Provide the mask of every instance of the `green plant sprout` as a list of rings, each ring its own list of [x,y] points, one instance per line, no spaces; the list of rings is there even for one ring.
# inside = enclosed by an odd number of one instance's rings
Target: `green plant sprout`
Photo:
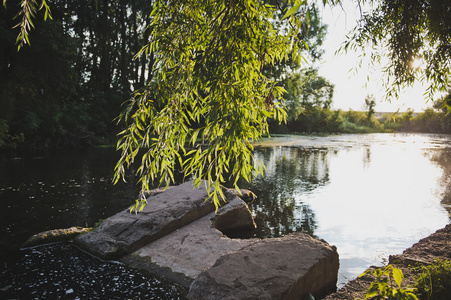
[[[416,290],[412,288],[401,288],[401,284],[404,277],[402,270],[398,268],[393,267],[392,265],[388,265],[387,267],[383,268],[379,268],[374,271],[370,269],[365,272],[358,277],[361,277],[371,272],[376,278],[371,284],[366,294],[365,299],[372,299],[374,300],[379,299],[402,300],[418,300],[417,296],[413,292]],[[392,278],[396,283],[397,287],[392,287]]]

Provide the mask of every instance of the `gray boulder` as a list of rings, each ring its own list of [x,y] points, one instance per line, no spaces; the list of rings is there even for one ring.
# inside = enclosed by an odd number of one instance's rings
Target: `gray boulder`
[[[123,257],[120,261],[126,264],[169,279],[187,288],[188,288],[196,277],[203,271],[212,267],[219,258],[228,253],[240,250],[249,245],[259,240],[255,239],[231,239],[224,235],[218,230],[210,226],[210,219],[215,213],[211,213],[163,237],[144,246],[132,253]]]
[[[121,262],[149,272],[158,274],[188,288],[194,279],[203,271],[211,267],[222,255],[239,250],[259,240],[257,239],[231,239],[226,236],[220,231],[214,227],[211,220],[222,220],[221,222],[229,221],[233,224],[226,226],[235,230],[243,230],[254,229],[255,224],[253,220],[252,215],[248,208],[247,204],[233,194],[229,194],[226,190],[224,192],[228,202],[220,207],[216,213],[212,212],[144,246],[130,254],[121,258]]]
[[[310,294],[320,296],[335,290],[339,265],[338,254],[335,247],[302,233],[296,233],[280,238],[265,239],[250,245],[241,250],[224,255],[210,268],[201,273],[190,286],[189,298],[198,300],[205,299],[299,299]]]
[[[215,210],[214,204],[210,201],[204,201],[209,197],[204,187],[193,188],[193,182],[188,182],[168,189],[162,193],[158,193],[148,199],[148,203],[139,214],[131,213],[127,209],[103,221],[97,229],[91,232],[78,236],[75,240],[76,244],[90,252],[104,259],[116,259],[134,251],[147,244]]]
[[[234,193],[229,190],[224,193],[228,201],[227,205],[221,206],[211,220],[211,227],[215,228],[219,230],[224,233],[232,231],[248,231],[256,229],[256,225],[247,204],[241,199],[236,196]]]
[[[223,188],[227,200],[216,213],[214,205],[210,200],[206,201],[208,194],[203,186],[194,189],[192,181],[170,188],[161,193],[152,193],[146,206],[141,213],[135,214],[125,210],[107,219],[93,231],[76,237],[75,242],[84,249],[104,259],[119,259],[124,263],[140,269],[156,273],[190,288],[189,295],[191,299],[300,299],[309,294],[317,296],[335,288],[338,274],[338,255],[335,247],[329,246],[326,242],[314,239],[305,234],[298,233],[279,238],[261,240],[257,239],[240,240],[227,237],[220,231],[251,229],[256,227],[247,205],[231,191]]]

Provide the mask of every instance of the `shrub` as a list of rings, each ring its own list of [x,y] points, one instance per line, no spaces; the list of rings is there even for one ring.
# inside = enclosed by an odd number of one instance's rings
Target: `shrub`
[[[433,264],[426,266],[421,267],[421,272],[417,277],[415,286],[421,299],[434,300],[449,300],[451,296],[451,260],[436,260]]]
[[[383,268],[379,268],[375,269],[372,273],[376,278],[371,284],[366,294],[365,299],[377,299],[406,300],[419,300],[414,293],[413,294],[414,289],[408,288],[401,288],[401,283],[404,277],[402,270],[394,267],[391,265],[386,266],[388,267]],[[396,283],[397,287],[392,287],[392,278]],[[372,271],[370,268],[369,270],[359,276],[362,276]]]

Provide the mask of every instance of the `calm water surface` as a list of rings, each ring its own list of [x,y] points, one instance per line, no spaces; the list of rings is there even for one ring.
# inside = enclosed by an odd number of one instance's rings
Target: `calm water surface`
[[[382,265],[386,263],[390,254],[399,254],[414,243],[450,223],[451,199],[451,137],[444,135],[371,134],[367,135],[347,135],[332,137],[304,138],[280,139],[286,146],[280,146],[261,148],[255,158],[265,163],[267,171],[265,178],[255,178],[250,187],[260,198],[251,205],[258,227],[256,235],[263,237],[278,236],[295,231],[305,232],[337,246],[340,257],[339,286],[356,277],[371,265]]]
[[[34,155],[5,155],[0,158],[0,299],[186,299],[186,290],[164,279],[144,274],[119,263],[102,261],[83,252],[70,244],[57,244],[19,250],[28,237],[36,233],[51,229],[75,226],[90,226],[130,206],[138,194],[139,188],[131,175],[126,176],[128,183],[120,183],[116,186],[112,186],[113,169],[119,155],[112,149],[100,148],[77,152],[71,152]]]
[[[295,231],[301,231],[323,239],[337,246],[340,257],[339,286],[356,277],[369,266],[385,264],[389,254],[400,253],[414,243],[450,222],[451,200],[451,137],[446,135],[369,134],[326,137],[286,137],[256,150],[255,157],[267,166],[266,176],[254,178],[252,184],[242,184],[259,196],[250,206],[258,226],[254,236],[263,237],[279,236]],[[150,287],[140,279],[144,275],[120,265],[99,261],[68,245],[57,245],[19,251],[20,246],[30,235],[44,230],[74,226],[91,226],[100,219],[104,219],[129,206],[136,196],[138,189],[132,176],[128,176],[128,184],[111,185],[112,171],[118,156],[112,149],[92,149],[86,152],[62,153],[52,155],[0,157],[0,263],[4,266],[0,279],[0,294],[15,295],[11,291],[20,287],[22,298],[66,295],[70,298],[94,298],[109,290],[109,298],[124,298],[120,291],[128,290],[128,298],[178,299],[184,297],[183,292],[157,278],[148,278]],[[68,269],[78,269],[79,276],[58,277],[54,274],[68,274]],[[97,281],[78,279],[98,273]],[[37,282],[28,283],[33,273],[41,274]],[[81,257],[88,262],[87,266],[72,257]]]

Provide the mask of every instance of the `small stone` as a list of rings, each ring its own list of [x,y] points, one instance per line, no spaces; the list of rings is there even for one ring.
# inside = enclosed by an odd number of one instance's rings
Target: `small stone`
[[[230,231],[241,231],[254,230],[256,227],[252,214],[249,209],[247,205],[244,201],[237,197],[228,195],[227,199],[230,199],[228,204],[220,207],[215,215],[211,220],[212,227],[217,229],[224,233]]]

